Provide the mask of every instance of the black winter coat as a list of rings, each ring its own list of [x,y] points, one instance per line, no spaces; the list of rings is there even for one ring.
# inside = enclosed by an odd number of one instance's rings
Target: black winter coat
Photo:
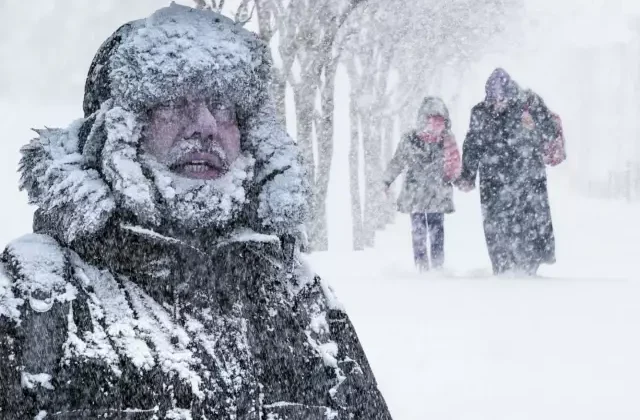
[[[483,101],[473,108],[469,130],[463,146],[463,165],[460,182],[474,183],[478,172],[485,234],[487,244],[494,271],[498,273],[511,270],[524,270],[535,269],[540,263],[555,263],[555,242],[548,196],[546,171],[543,159],[544,146],[555,138],[555,126],[550,112],[540,97],[530,91],[524,91],[516,100],[512,101],[504,112],[497,114]]]
[[[278,241],[264,235],[240,235],[218,243],[207,251],[142,229],[124,225],[111,228],[99,238],[66,249],[48,235],[32,234],[12,242],[3,253],[0,272],[0,344],[0,418],[16,420],[51,419],[247,419],[338,419],[387,420],[391,418],[349,318],[333,300],[327,286],[297,263],[287,263]]]

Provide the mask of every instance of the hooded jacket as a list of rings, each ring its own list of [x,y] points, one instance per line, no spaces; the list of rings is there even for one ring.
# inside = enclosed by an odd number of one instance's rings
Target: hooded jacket
[[[407,171],[398,201],[398,211],[405,213],[450,213],[454,211],[452,182],[460,172],[460,156],[451,127],[451,123],[448,110],[442,99],[435,97],[426,97],[423,102],[418,113],[417,126],[422,127],[426,118],[432,116],[441,116],[445,118],[446,127],[439,141],[431,143],[423,141],[420,137],[417,130],[412,130],[404,134],[384,175],[384,183],[388,188],[402,172]]]
[[[291,256],[283,246],[283,238],[296,235],[306,216],[308,189],[296,147],[279,124],[267,92],[269,65],[265,46],[258,38],[216,13],[172,5],[145,19],[125,24],[101,46],[89,70],[84,101],[85,116],[65,129],[47,129],[22,150],[22,185],[37,208],[33,233],[11,242],[0,260],[0,418],[15,419],[344,419],[391,419],[351,322],[328,286],[308,268],[296,248]],[[143,164],[139,146],[147,110],[159,103],[190,95],[214,96],[223,94],[237,105],[243,155],[224,177],[212,182],[219,194],[195,207],[175,205],[177,209],[193,209],[184,219],[203,223],[184,225],[164,202],[179,196],[181,183]]]

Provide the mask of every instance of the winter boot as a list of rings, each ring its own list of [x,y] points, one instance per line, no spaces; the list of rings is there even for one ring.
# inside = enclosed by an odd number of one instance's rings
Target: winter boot
[[[419,272],[427,272],[430,270],[430,266],[429,262],[427,258],[423,258],[421,259],[416,259],[415,262],[416,268],[417,268]]]

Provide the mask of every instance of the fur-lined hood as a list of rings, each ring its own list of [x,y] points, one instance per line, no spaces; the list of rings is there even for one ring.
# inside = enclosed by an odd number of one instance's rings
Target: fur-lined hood
[[[423,100],[419,109],[416,122],[417,122],[417,127],[421,127],[424,123],[425,118],[435,116],[441,116],[445,118],[447,129],[451,129],[451,124],[449,111],[445,103],[441,98],[434,96],[426,96]]]
[[[137,223],[153,229],[161,224],[162,215],[157,205],[157,196],[174,188],[169,180],[160,188],[158,179],[146,173],[140,159],[140,141],[147,110],[155,105],[187,95],[229,99],[237,105],[243,157],[229,169],[235,176],[214,181],[226,194],[217,204],[221,212],[231,212],[235,204],[243,204],[248,214],[243,219],[257,231],[280,234],[295,231],[306,220],[309,190],[297,147],[277,120],[275,107],[267,94],[270,70],[267,47],[259,38],[219,14],[172,4],[147,18],[123,25],[100,48],[91,65],[85,89],[84,116],[65,129],[47,129],[38,131],[39,136],[22,149],[20,188],[28,191],[30,203],[38,205],[38,214],[54,228],[56,239],[68,244],[78,238],[95,236],[123,207],[134,214]]]

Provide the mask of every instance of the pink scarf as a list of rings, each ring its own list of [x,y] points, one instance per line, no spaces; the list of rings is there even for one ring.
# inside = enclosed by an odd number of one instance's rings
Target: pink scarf
[[[447,133],[445,118],[441,116],[432,116],[427,118],[425,126],[421,131],[417,133],[419,139],[428,143],[435,143],[443,141],[444,151],[444,173],[446,181],[453,181],[459,177],[461,170],[461,159],[458,147],[455,138],[452,133]]]
[[[429,116],[426,120],[425,127],[418,133],[418,137],[422,140],[428,143],[435,143],[440,141],[443,133],[446,129],[446,122],[444,117],[440,116]]]

